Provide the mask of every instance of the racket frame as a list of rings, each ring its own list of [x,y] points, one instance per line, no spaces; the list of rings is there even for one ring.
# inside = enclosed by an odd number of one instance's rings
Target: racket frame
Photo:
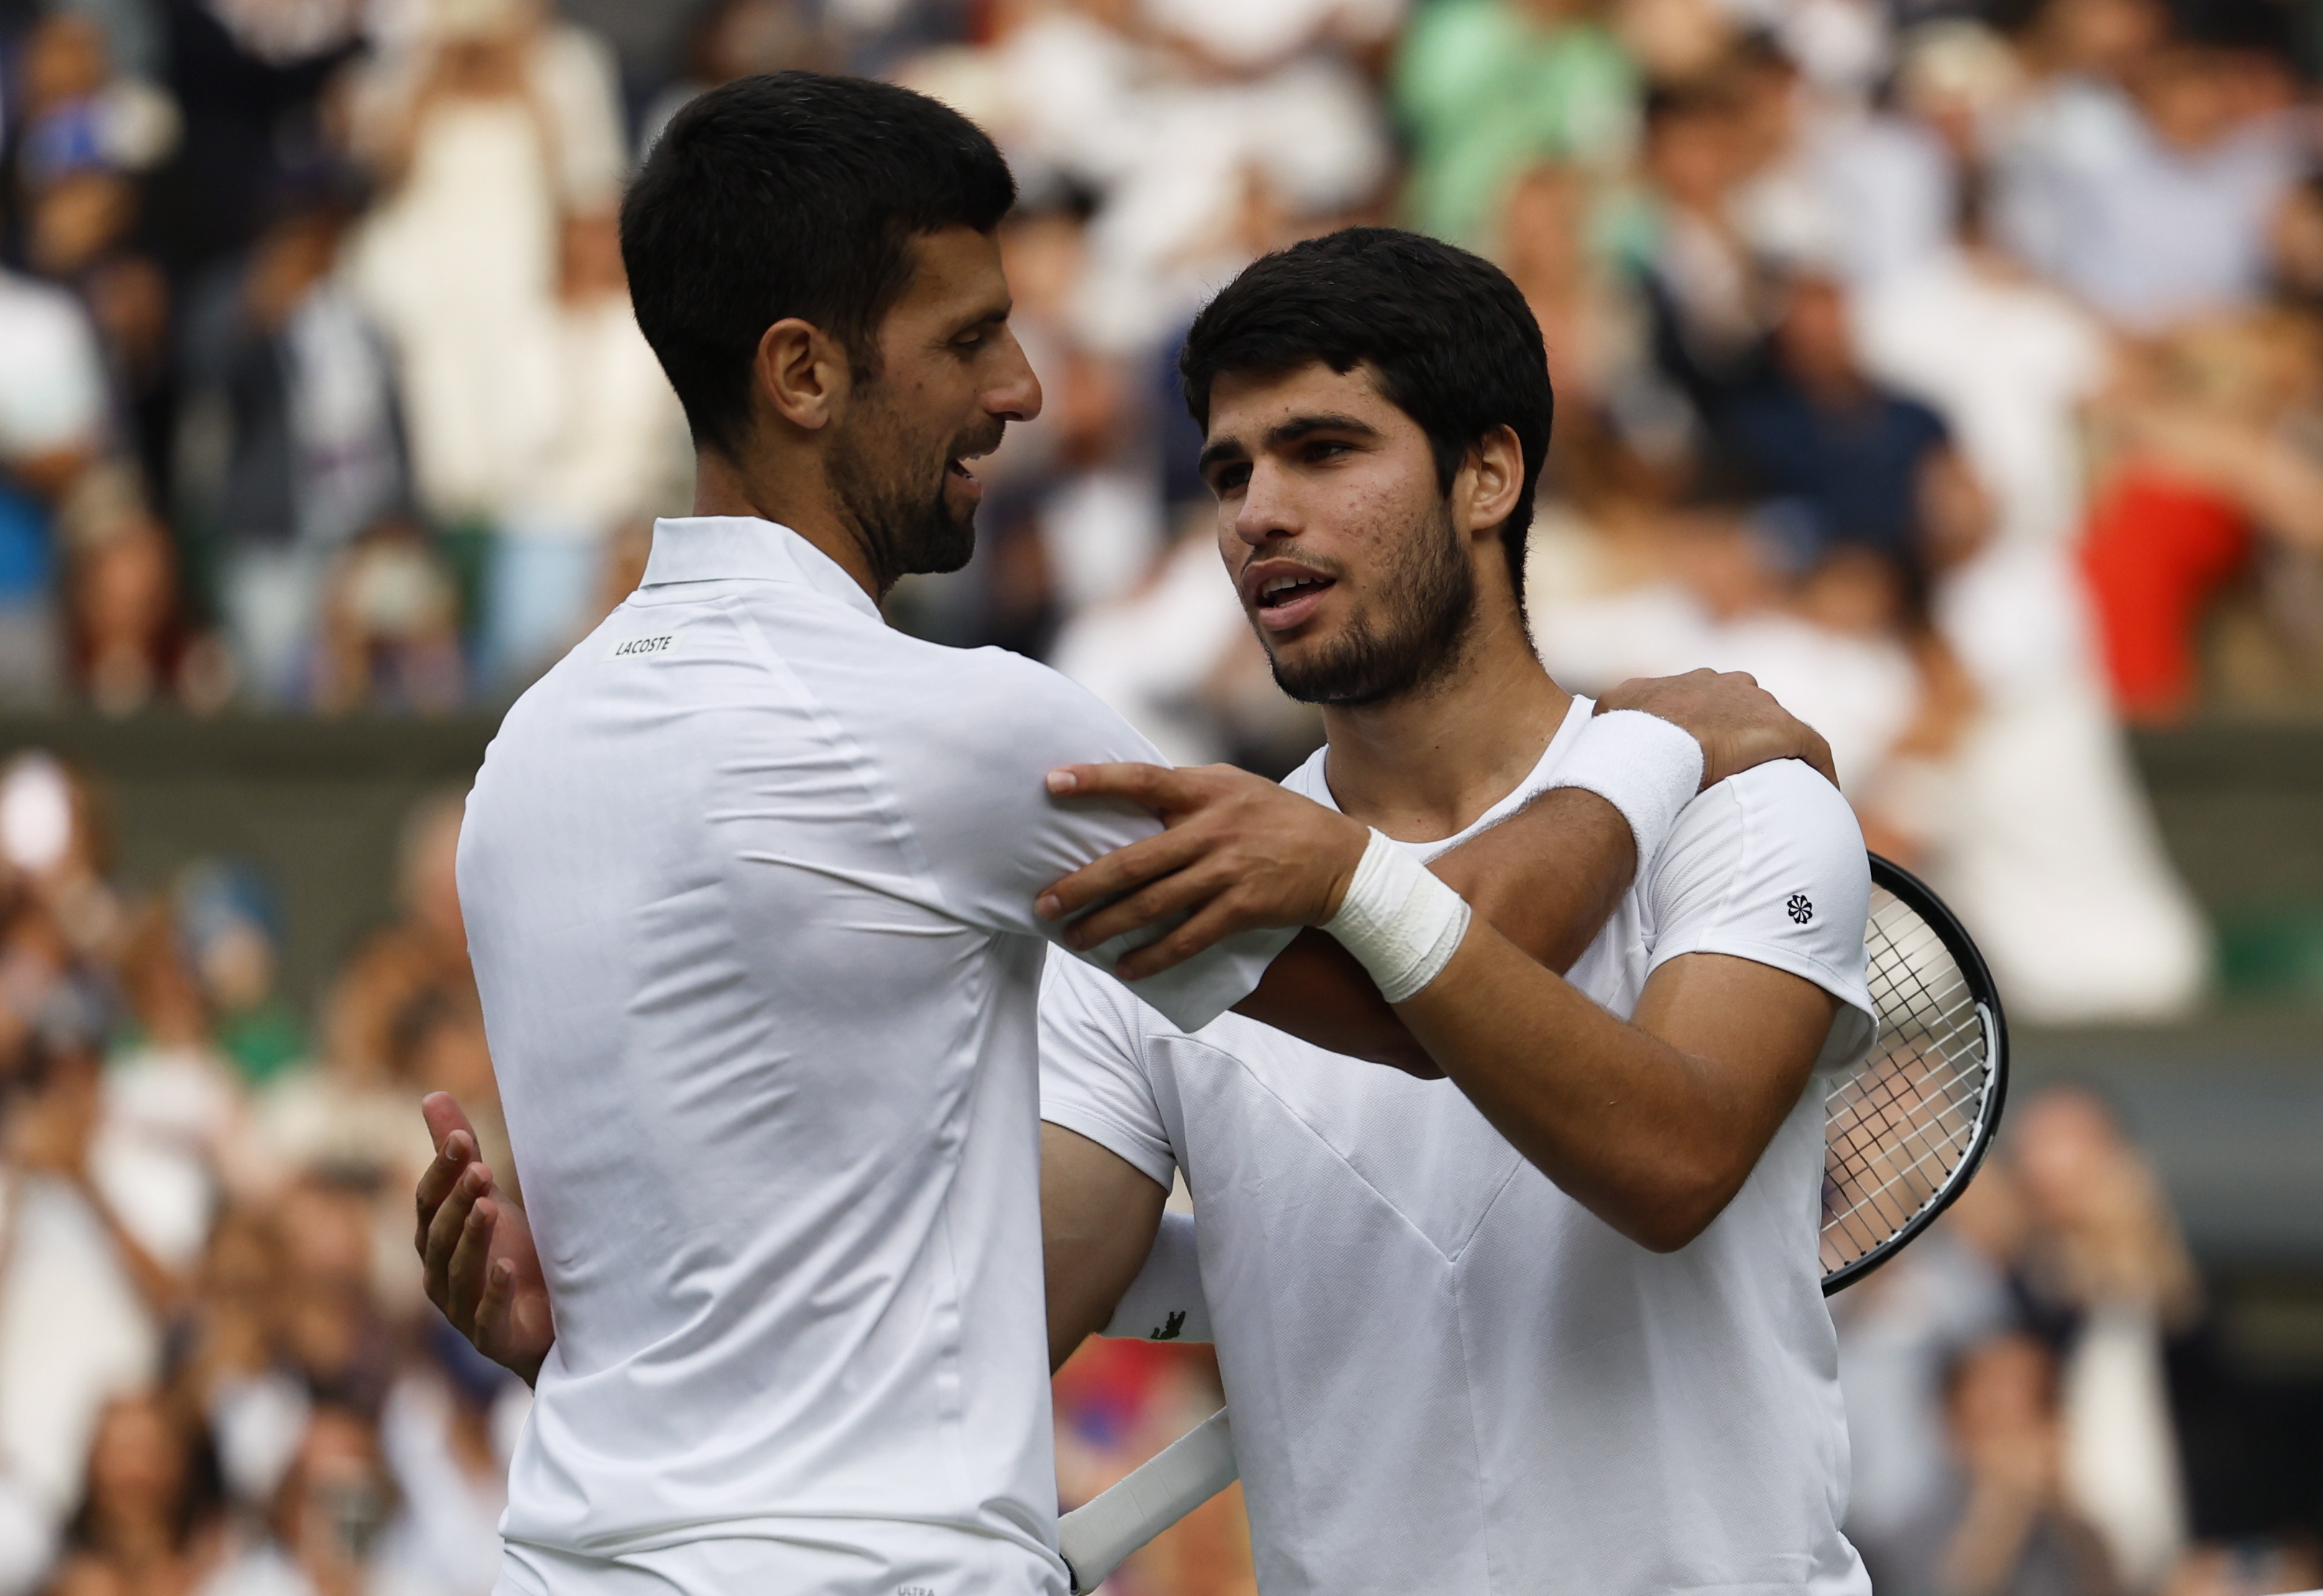
[[[1846,1289],[1884,1263],[1933,1224],[1970,1184],[1995,1140],[2005,1105],[2009,1075],[2006,1025],[1997,989],[1980,951],[1951,910],[1933,890],[1909,870],[1877,852],[1868,852],[1871,882],[1902,902],[1929,927],[1957,964],[1975,999],[1987,1049],[1985,1065],[1988,1079],[1965,1156],[1917,1212],[1883,1243],[1823,1277],[1822,1289],[1826,1297]]]

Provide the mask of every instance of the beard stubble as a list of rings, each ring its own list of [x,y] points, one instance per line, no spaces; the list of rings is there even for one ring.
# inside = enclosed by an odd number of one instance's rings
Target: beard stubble
[[[1285,693],[1298,702],[1318,705],[1362,706],[1397,698],[1445,677],[1456,666],[1464,651],[1477,601],[1475,576],[1452,521],[1448,505],[1439,505],[1399,539],[1400,554],[1375,585],[1373,612],[1357,612],[1327,647],[1289,665],[1267,648],[1275,682]]]

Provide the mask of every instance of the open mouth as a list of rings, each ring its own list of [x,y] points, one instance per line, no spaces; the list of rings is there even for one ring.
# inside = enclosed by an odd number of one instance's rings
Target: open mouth
[[[1287,562],[1256,582],[1250,592],[1257,626],[1269,634],[1286,633],[1302,625],[1315,613],[1326,595],[1336,584],[1336,580],[1309,568],[1290,567]]]
[[[1262,584],[1257,598],[1257,606],[1262,610],[1274,610],[1285,608],[1317,594],[1335,584],[1332,579],[1318,575],[1273,577]]]

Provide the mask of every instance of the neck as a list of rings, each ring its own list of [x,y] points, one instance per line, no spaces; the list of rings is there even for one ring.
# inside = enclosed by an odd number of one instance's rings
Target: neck
[[[1448,674],[1393,700],[1375,704],[1327,707],[1324,715],[1328,748],[1325,774],[1342,812],[1402,841],[1435,841],[1458,834],[1518,786],[1538,764],[1573,701],[1544,671],[1511,602],[1490,608],[1494,619],[1483,623]]]
[[[877,603],[885,598],[885,588],[861,537],[840,510],[818,457],[809,453],[781,461],[739,463],[718,449],[703,447],[697,450],[693,516],[750,517],[778,523],[800,536],[831,558]]]

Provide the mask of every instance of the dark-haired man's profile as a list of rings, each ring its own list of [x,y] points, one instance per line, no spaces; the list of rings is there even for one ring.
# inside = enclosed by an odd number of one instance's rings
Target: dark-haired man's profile
[[[963,563],[980,493],[970,463],[1042,401],[1014,335],[994,230],[1015,189],[992,142],[957,113],[895,86],[794,73],[742,79],[703,96],[672,120],[624,204],[621,241],[638,320],[684,405],[698,448],[695,514],[658,522],[642,585],[510,711],[469,798],[458,860],[462,905],[526,1209],[500,1202],[450,1100],[427,1105],[440,1154],[419,1190],[419,1242],[438,1301],[482,1349],[533,1379],[537,1399],[511,1467],[500,1591],[779,1591],[811,1596],[1060,1591],[1044,1336],[1035,1029],[1042,965],[1070,923],[1035,906],[1060,876],[1198,823],[1219,881],[1166,936],[1073,937],[1069,949],[1189,1032],[1238,1004],[1364,1061],[1433,1073],[1466,1043],[1420,1044],[1349,947],[1310,929],[1336,916],[1368,847],[1363,827],[1271,784],[1222,771],[1171,833],[1131,805],[1059,795],[1059,766],[1151,765],[1153,748],[1086,693],[1019,656],[936,647],[886,628],[877,601],[901,575]],[[1555,979],[1543,967],[1628,881],[1639,847],[1623,810],[1578,788],[1548,796],[1440,868],[1479,917],[1460,949],[1489,943],[1524,965],[1497,1005],[1519,1014]],[[1681,803],[1702,777],[1807,748],[1814,739],[1751,688],[1702,682],[1666,692],[1656,725],[1685,752],[1663,796]]]

